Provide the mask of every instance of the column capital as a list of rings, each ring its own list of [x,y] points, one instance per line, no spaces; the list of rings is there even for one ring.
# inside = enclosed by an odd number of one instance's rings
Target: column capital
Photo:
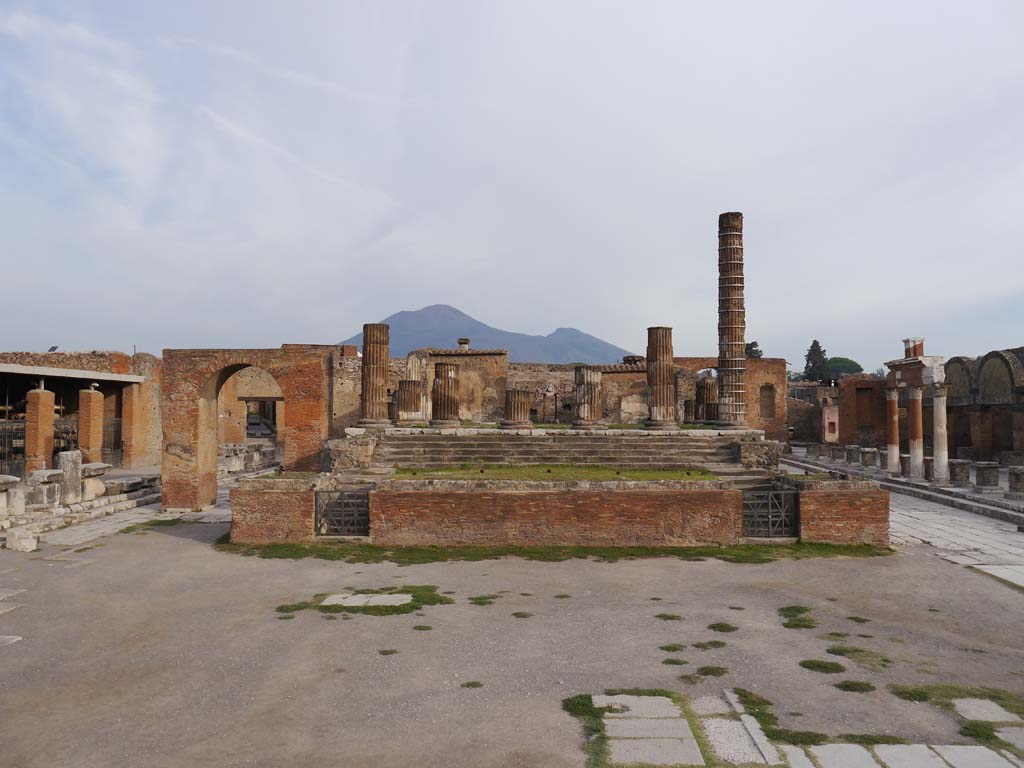
[[[933,397],[946,397],[948,389],[946,383],[935,383],[932,385],[933,391]]]
[[[885,396],[887,400],[892,401],[898,401],[899,392],[897,387],[887,387],[885,390]]]
[[[923,386],[907,386],[909,399],[916,400],[921,400],[923,396]]]

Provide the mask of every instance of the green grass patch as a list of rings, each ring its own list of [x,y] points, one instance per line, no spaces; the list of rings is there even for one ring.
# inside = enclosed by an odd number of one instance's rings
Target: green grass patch
[[[840,673],[845,671],[845,667],[837,662],[811,659],[812,660],[804,660],[799,662],[799,666],[806,669],[826,674],[833,674]]]
[[[686,660],[673,657],[669,657],[662,660],[662,664],[667,665],[686,665],[690,663]]]
[[[837,645],[826,649],[829,654],[848,658],[859,665],[874,671],[881,671],[892,665],[893,660],[880,653],[853,646]]]
[[[405,585],[378,589],[364,589],[352,590],[353,594],[406,594],[411,596],[411,601],[402,605],[354,606],[332,605],[323,605],[322,601],[329,595],[325,594],[315,595],[312,600],[280,605],[275,609],[280,613],[293,613],[308,609],[314,609],[326,614],[362,614],[376,616],[398,615],[416,612],[426,606],[452,604],[453,600],[437,592],[437,587],[433,585]]]
[[[793,629],[810,629],[817,627],[817,622],[813,617],[809,615],[811,610],[809,607],[800,605],[791,605],[778,609],[779,617],[784,619],[782,627]]]
[[[894,745],[911,744],[909,740],[902,738],[885,734],[841,734],[837,740],[841,742],[855,743],[866,746],[879,745]]]
[[[624,480],[643,481],[666,480],[714,480],[716,476],[702,468],[691,468],[676,470],[650,469],[627,469],[596,465],[543,464],[531,465],[504,464],[464,464],[455,466],[425,469],[397,468],[394,476],[399,479],[413,477],[425,479],[488,479],[499,480],[558,481],[590,480],[597,481]]]
[[[283,615],[276,617],[280,620],[287,620],[294,619],[296,615],[292,614],[286,614],[288,615]]]
[[[489,595],[479,595],[468,598],[468,601],[473,604],[479,606],[486,606],[491,605],[501,596],[494,594]]]
[[[231,543],[226,533],[213,545],[220,552],[271,559],[293,559],[314,558],[356,564],[391,562],[401,566],[446,562],[475,561],[513,557],[542,562],[560,562],[572,559],[590,559],[603,562],[668,557],[689,561],[715,559],[738,564],[764,564],[779,560],[794,560],[814,558],[887,556],[892,551],[864,545],[839,545],[808,543],[781,545],[753,545],[681,547],[521,546],[469,546],[449,547],[427,546],[391,547],[342,541],[253,545]]]
[[[658,646],[660,650],[670,653],[675,653],[679,652],[683,650],[687,647],[685,644],[673,643],[668,645]]]
[[[985,742],[990,742],[998,740],[995,731],[995,727],[993,723],[987,721],[975,720],[967,720],[962,725],[959,731],[960,735],[980,741]]]
[[[829,632],[822,636],[822,639],[834,641],[839,641],[847,639],[850,635],[848,633],[838,632]]]
[[[522,611],[518,611],[511,614],[514,618],[521,619],[529,618],[533,616],[533,614],[529,612]]]
[[[655,614],[655,618],[665,621],[681,621],[682,617],[678,614],[664,613]]]
[[[483,683],[479,681],[467,681],[461,684],[460,687],[470,689],[483,687]]]
[[[165,527],[172,527],[187,522],[181,518],[157,518],[129,525],[118,532],[123,534],[138,533],[143,533],[152,528]]]
[[[430,631],[434,628],[430,625],[414,625],[412,630],[421,631]]]
[[[821,733],[810,731],[801,731],[785,729],[778,727],[778,718],[774,713],[772,701],[741,688],[734,688],[735,692],[746,712],[756,719],[769,739],[779,742],[797,745],[816,745],[823,744],[829,741],[829,737]]]
[[[586,768],[604,768],[607,764],[609,750],[604,729],[603,715],[613,709],[595,707],[592,700],[592,696],[588,694],[581,694],[567,698],[562,701],[562,709],[580,722],[584,738],[584,749],[586,756]]]
[[[723,622],[717,622],[707,626],[707,628],[713,631],[724,633],[729,633],[737,631],[739,627]]]
[[[846,617],[847,619],[854,622],[859,624],[868,623],[870,619],[854,615]]]
[[[566,593],[560,593],[553,596],[557,599],[567,599],[571,598],[571,595]]]
[[[612,688],[604,690],[605,695],[610,696],[624,695],[633,696],[660,697],[664,697],[674,699],[675,693],[666,689],[648,688]]]
[[[954,711],[953,700],[960,698],[978,698],[987,699],[999,704],[1008,711],[1024,718],[1024,697],[1005,690],[985,687],[974,687],[946,684],[916,685],[893,685],[888,686],[888,690],[894,695],[905,700],[919,702],[930,702],[942,708]]]
[[[696,669],[696,674],[702,677],[720,677],[725,675],[728,671],[725,667],[710,665],[708,666],[703,666]]]
[[[708,650],[722,648],[727,644],[723,641],[719,640],[712,640],[701,642],[693,643],[691,647],[701,650]]]
[[[846,680],[834,685],[838,689],[847,692],[866,693],[871,692],[876,690],[875,686],[869,682],[864,681]]]
[[[377,651],[381,655],[385,656],[394,655],[399,653],[399,651],[395,649],[381,649]]]
[[[315,607],[317,603],[310,601],[300,602],[280,605],[275,608],[276,611],[280,613],[293,613]]]

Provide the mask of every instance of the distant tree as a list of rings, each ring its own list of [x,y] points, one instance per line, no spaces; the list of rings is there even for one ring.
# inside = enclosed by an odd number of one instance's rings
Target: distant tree
[[[859,373],[863,372],[862,366],[855,361],[848,358],[840,357],[833,357],[828,359],[827,364],[828,378],[839,379],[842,375]]]
[[[761,350],[757,341],[747,342],[745,346],[745,356],[748,358],[752,358],[756,359],[763,358],[763,351]]]
[[[880,367],[875,371],[875,375],[881,378],[885,378],[887,374],[885,369],[884,367]]]
[[[804,380],[818,381],[830,378],[828,368],[828,357],[826,352],[817,339],[814,339],[805,356]]]
[[[802,371],[787,370],[787,381],[791,382],[802,381],[804,380],[804,375]]]

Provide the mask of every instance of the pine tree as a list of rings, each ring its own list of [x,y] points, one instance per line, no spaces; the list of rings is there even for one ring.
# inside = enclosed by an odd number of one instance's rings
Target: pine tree
[[[756,359],[763,358],[763,351],[761,350],[757,341],[747,342],[745,346],[745,357]]]
[[[817,339],[814,339],[806,354],[805,361],[804,376],[806,380],[819,381],[829,378],[828,365],[828,357],[826,352]]]

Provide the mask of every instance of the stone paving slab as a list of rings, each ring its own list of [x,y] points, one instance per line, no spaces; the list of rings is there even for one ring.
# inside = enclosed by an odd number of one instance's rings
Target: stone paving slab
[[[606,714],[604,719],[627,718],[680,718],[681,714],[678,708],[671,700],[666,697],[619,695],[610,696],[606,695],[594,695],[592,699],[594,706],[599,708],[608,707],[625,708],[623,712],[615,712]]]
[[[913,745],[879,745],[875,747],[875,751],[879,758],[890,768],[948,768],[947,764],[934,752],[925,745],[917,744]]]
[[[689,766],[704,766],[704,761],[696,741],[675,739],[610,739],[609,743],[610,761],[615,764],[637,764],[668,766],[684,765]]]
[[[1009,727],[996,730],[998,737],[1020,749],[1024,750],[1024,727]]]
[[[4,600],[10,597],[12,597],[23,593],[27,590],[23,589],[8,589],[0,588],[0,600]]]
[[[329,595],[320,604],[325,606],[338,605],[346,607],[383,606],[397,606],[407,604],[412,601],[412,595],[406,594],[361,594],[340,593]]]
[[[789,764],[790,768],[816,768],[803,749],[797,746],[793,745],[780,744],[779,747]]]
[[[699,715],[731,714],[733,710],[729,703],[719,696],[703,696],[694,700],[691,705],[694,712]]]
[[[22,604],[14,603],[0,603],[0,615],[10,612],[20,607]]]
[[[969,720],[980,720],[992,722],[1020,722],[1020,717],[1008,711],[996,702],[987,699],[971,698],[960,698],[951,700],[959,716]]]
[[[744,713],[740,715],[740,720],[766,762],[773,765],[781,762],[778,751],[764,733],[759,723],[753,716]]]
[[[23,639],[19,636],[12,636],[0,635],[0,646],[10,645]]]
[[[1024,565],[974,565],[975,569],[1010,582],[1018,586],[1024,587]]]
[[[1018,768],[1024,768],[1024,760],[1008,752],[1002,751],[1000,754]]]
[[[878,768],[877,763],[869,752],[862,746],[855,744],[827,744],[810,747],[811,753],[822,768]]]
[[[605,730],[608,738],[670,738],[696,740],[687,721],[680,717],[668,718],[609,718],[605,723]]]
[[[709,717],[702,720],[701,724],[704,729],[713,750],[722,761],[733,764],[766,764],[766,761],[742,722],[730,719]]]
[[[1012,764],[1000,755],[986,747],[978,746],[963,746],[959,745],[947,746],[932,746],[933,749],[955,768],[1014,768]]]

